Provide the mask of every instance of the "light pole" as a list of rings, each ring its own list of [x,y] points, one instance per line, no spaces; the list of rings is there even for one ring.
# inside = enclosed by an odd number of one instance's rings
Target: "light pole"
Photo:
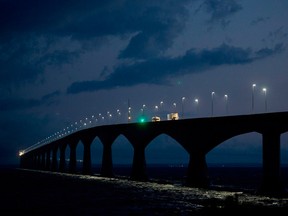
[[[268,89],[264,88],[262,90],[264,94],[265,100],[265,112],[267,112],[267,90]]]
[[[182,120],[184,117],[184,103],[185,97],[182,97]]]
[[[198,98],[195,98],[194,103],[195,101],[196,106],[195,104],[196,108],[196,114],[198,114],[198,106],[199,102]]]
[[[225,100],[226,112],[227,115],[228,113],[228,95],[226,93],[224,96]]]
[[[109,111],[107,111],[107,124],[110,124],[110,120],[112,116],[111,115]]]
[[[117,109],[117,113],[118,115],[117,116],[119,124],[121,122],[120,118],[121,120],[120,116],[121,118],[121,113],[119,109]]]
[[[174,107],[176,113],[176,103],[173,103],[173,107]]]
[[[163,113],[163,101],[161,101],[160,104],[160,110],[159,115],[162,111]],[[161,115],[158,116],[161,118]]]
[[[128,110],[128,123],[131,122],[131,107],[129,105]]]
[[[131,122],[131,112],[130,101],[128,98],[128,104],[127,102],[128,108],[128,123]]]
[[[157,116],[159,108],[156,104],[155,107],[155,116]]]
[[[213,116],[214,112],[214,98],[215,92],[211,92],[211,116]]]
[[[112,115],[113,114],[109,113],[108,120],[110,123],[111,125],[112,123]]]
[[[144,116],[144,109],[146,105],[144,104],[143,103],[142,110],[142,116]]]
[[[257,84],[252,84],[252,114],[254,111],[254,93],[256,85]]]

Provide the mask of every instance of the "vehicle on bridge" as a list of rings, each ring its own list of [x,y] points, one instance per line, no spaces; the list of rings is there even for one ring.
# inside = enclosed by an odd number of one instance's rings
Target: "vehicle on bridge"
[[[170,113],[168,114],[167,115],[167,120],[178,120],[179,118],[179,117],[178,113]]]
[[[156,116],[153,116],[152,118],[152,122],[156,122],[161,120],[160,117]]]

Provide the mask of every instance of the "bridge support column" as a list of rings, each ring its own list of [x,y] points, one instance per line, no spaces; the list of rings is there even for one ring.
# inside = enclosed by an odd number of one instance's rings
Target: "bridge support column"
[[[187,180],[186,182],[188,186],[195,187],[206,188],[209,186],[208,173],[206,161],[205,154],[195,151],[197,152],[190,153],[190,157],[187,174]]]
[[[65,156],[65,152],[66,148],[67,145],[64,145],[60,146],[60,155],[59,170],[61,172],[65,172],[66,166],[66,161],[64,160],[66,160]]]
[[[35,167],[35,158],[34,153],[29,153],[28,157],[25,159],[27,163],[27,168],[25,165],[25,168],[34,169]]]
[[[69,172],[72,173],[76,173],[76,167],[77,163],[76,158],[76,151],[77,143],[72,143],[72,144],[70,143],[69,145],[70,149],[70,153],[69,168]]]
[[[21,157],[20,158],[20,168],[28,168],[25,166],[27,162],[26,163],[27,159],[25,156],[25,155]]]
[[[39,159],[39,157],[37,153],[34,153],[33,156],[33,167],[31,168],[36,169],[38,169],[39,163],[38,157]]]
[[[114,176],[113,171],[112,155],[112,151],[111,144],[105,145],[107,144],[103,145],[103,150],[102,163],[101,172],[101,176],[109,177],[113,177]]]
[[[276,195],[281,194],[285,192],[285,188],[283,184],[280,179],[280,133],[274,132],[267,132],[263,134],[263,172],[262,183],[259,189],[259,193],[266,194]]]
[[[53,171],[57,171],[57,152],[58,148],[56,147],[55,146],[52,150],[52,165],[51,170]]]
[[[50,149],[47,149],[46,156],[46,165],[45,169],[48,170],[50,170],[51,161],[50,156],[50,152],[51,154]]]
[[[25,163],[23,168],[25,168],[34,169],[35,163],[34,165],[35,160],[34,162],[34,157],[33,153],[28,153],[27,157],[25,154],[24,157],[25,155],[24,161],[25,159]]]
[[[45,156],[46,156],[45,151],[41,153],[41,165],[40,169],[43,170],[45,170],[46,166],[46,165],[45,161],[46,163]]]
[[[83,174],[87,175],[91,174],[91,148],[90,148],[92,141],[85,141],[83,142],[84,146],[84,150],[83,163]]]
[[[145,147],[141,146],[134,146],[134,152],[132,170],[131,175],[131,179],[136,180],[144,181],[148,179],[146,172],[146,166],[145,151]]]
[[[38,151],[37,156],[37,164],[36,168],[39,169],[41,169],[41,155]]]

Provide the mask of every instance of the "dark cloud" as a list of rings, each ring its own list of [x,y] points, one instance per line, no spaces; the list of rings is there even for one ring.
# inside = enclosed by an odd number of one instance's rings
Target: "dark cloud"
[[[19,98],[21,99],[12,98],[8,98],[6,99],[1,99],[0,102],[1,105],[0,110],[3,111],[8,111],[25,109],[41,105],[41,101],[33,99],[25,99]]]
[[[54,102],[54,98],[60,95],[60,91],[56,91],[49,94],[45,95],[40,99],[33,99],[15,98],[9,97],[11,98],[4,98],[0,99],[0,111],[7,111],[22,110],[40,106],[46,104],[48,105]]]
[[[244,49],[224,44],[216,48],[209,50],[206,49],[199,52],[192,49],[186,52],[186,54],[182,56],[174,58],[154,58],[143,62],[132,64],[122,65],[116,68],[113,73],[106,77],[106,79],[102,81],[86,81],[73,83],[67,90],[68,93],[77,93],[87,91],[95,91],[105,89],[109,89],[126,86],[132,86],[144,83],[157,84],[168,84],[169,78],[191,73],[198,73],[217,66],[224,65],[246,64],[262,58],[267,57],[279,52],[283,49],[281,45],[277,45],[272,49],[266,48],[254,52],[250,49]]]
[[[269,17],[258,17],[257,19],[253,20],[252,20],[250,24],[252,25],[256,25],[260,23],[266,22],[271,18]]]
[[[185,25],[186,20],[188,17],[188,13],[187,8],[184,7],[186,1],[180,1],[176,3],[170,2],[165,2],[165,4],[160,4],[158,3],[154,5],[145,5],[145,11],[139,15],[135,16],[138,19],[136,23],[131,26],[137,25],[141,26],[138,33],[131,40],[126,49],[121,52],[119,56],[121,58],[136,58],[145,59],[149,58],[154,57],[160,54],[172,45],[174,38],[181,33]]]
[[[79,52],[72,51],[66,50],[41,50],[41,46],[35,41],[31,41],[34,39],[30,39],[24,40],[22,41],[14,41],[10,43],[0,46],[0,66],[1,70],[0,77],[0,83],[2,87],[7,86],[8,88],[10,84],[17,85],[23,85],[36,79],[42,74],[47,66],[60,66],[63,64],[69,63],[77,57],[79,56]]]
[[[55,97],[59,96],[61,94],[60,91],[55,91],[53,92],[43,96],[42,99],[44,101],[46,101]]]
[[[29,113],[21,114],[16,111],[10,111],[9,113],[5,112],[0,112],[0,119],[1,117],[0,126],[1,131],[0,136],[1,141],[0,150],[0,164],[6,163],[9,164],[13,164],[17,163],[19,159],[18,152],[34,144],[45,137],[47,137],[47,131],[49,135],[55,132],[55,125],[63,125],[63,119],[59,120],[54,117],[50,115],[40,116],[34,113]]]
[[[0,43],[0,66],[1,70],[0,79],[0,83],[7,86],[11,84],[25,84],[26,81],[33,81],[38,78],[44,71],[47,66],[59,66],[63,64],[69,63],[83,53],[88,49],[94,49],[100,46],[100,42],[94,44],[90,43],[90,47],[86,46],[87,41],[91,40],[96,41],[102,41],[109,36],[117,36],[134,35],[127,47],[120,53],[119,58],[143,58],[154,57],[171,46],[174,38],[180,33],[184,26],[187,15],[187,10],[185,6],[188,0],[178,1],[135,1],[131,0],[117,1],[94,1],[90,0],[76,1],[78,0],[64,1],[53,0],[45,1],[35,1],[31,0],[23,1],[0,1],[0,22],[1,26]],[[73,42],[77,42],[79,46],[73,48]],[[66,39],[69,43],[62,42]]]
[[[210,18],[208,22],[211,23],[220,23],[223,27],[227,26],[230,22],[229,19],[233,14],[242,10],[242,6],[235,0],[205,0],[203,4],[201,6],[206,12],[210,14]]]
[[[284,51],[284,46],[281,42],[281,44],[276,44],[274,48],[272,49],[267,48],[263,48],[257,51],[256,54],[256,58],[262,58],[270,56],[276,53],[280,53],[280,52]]]

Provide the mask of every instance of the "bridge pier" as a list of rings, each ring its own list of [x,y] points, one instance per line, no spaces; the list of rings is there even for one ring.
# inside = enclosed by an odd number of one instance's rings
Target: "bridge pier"
[[[60,146],[60,156],[59,167],[59,171],[61,172],[65,172],[66,166],[65,155],[66,145],[67,147],[66,143],[65,145]]]
[[[101,170],[101,176],[108,177],[113,177],[114,175],[113,171],[112,154],[112,143],[110,144],[104,144],[103,147],[102,165]]]
[[[285,188],[280,176],[280,135],[282,134],[275,132],[272,131],[263,133],[263,170],[262,183],[258,191],[259,193],[263,194],[267,194],[278,195],[284,193],[285,193]]]
[[[91,148],[90,148],[92,141],[89,141],[83,140],[84,149],[83,164],[83,174],[88,175],[90,175],[92,171],[91,170]]]
[[[56,145],[52,150],[52,161],[51,170],[53,171],[57,171],[57,151],[58,149]]]
[[[41,169],[41,155],[39,152],[37,155],[37,164],[36,169]]]
[[[206,161],[205,154],[201,152],[197,151],[194,151],[189,153],[190,155],[189,163],[187,173],[186,185],[193,187],[208,188],[209,186],[208,174],[208,170]]]
[[[76,151],[77,143],[75,142],[69,144],[70,149],[70,153],[69,168],[69,172],[72,173],[76,173],[76,167],[77,163],[76,156]]]
[[[50,153],[50,149],[47,149],[46,156],[46,164],[45,168],[46,170],[50,170],[51,161],[50,157],[51,151]]]
[[[134,151],[132,168],[131,175],[131,179],[135,180],[146,181],[148,178],[146,171],[146,167],[145,150],[145,146],[140,145],[138,146],[135,145],[134,147]]]
[[[46,166],[46,162],[45,164],[46,161],[45,158],[46,160],[45,155],[46,157],[46,153],[43,149],[43,152],[41,154],[41,161],[40,170],[45,170]]]
[[[39,169],[39,155],[35,153],[33,155],[34,159],[33,157],[33,169]]]

